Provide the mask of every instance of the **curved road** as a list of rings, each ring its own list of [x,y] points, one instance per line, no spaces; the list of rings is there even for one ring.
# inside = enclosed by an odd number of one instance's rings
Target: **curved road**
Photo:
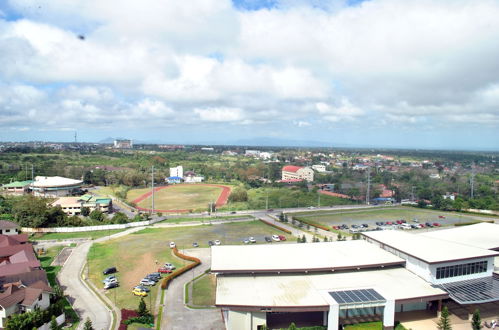
[[[88,252],[93,242],[100,242],[127,235],[133,232],[143,229],[145,227],[136,227],[112,235],[108,237],[104,237],[93,241],[83,243],[74,248],[71,255],[66,261],[60,272],[58,273],[57,278],[69,301],[81,319],[78,329],[82,329],[87,316],[92,322],[93,328],[97,330],[106,330],[110,329],[112,321],[111,312],[108,308],[83,282],[80,276],[82,270],[85,264]]]

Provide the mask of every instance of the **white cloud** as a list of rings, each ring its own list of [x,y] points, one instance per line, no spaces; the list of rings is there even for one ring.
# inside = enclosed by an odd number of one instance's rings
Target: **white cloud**
[[[244,111],[239,108],[228,108],[222,107],[220,108],[206,108],[202,109],[200,108],[194,109],[194,113],[199,114],[199,119],[206,122],[236,122],[243,121],[245,118]]]
[[[355,106],[347,99],[343,98],[338,106],[334,106],[323,102],[316,103],[316,108],[319,114],[325,119],[332,122],[337,122],[345,120],[347,121],[351,121],[365,114],[363,110]]]

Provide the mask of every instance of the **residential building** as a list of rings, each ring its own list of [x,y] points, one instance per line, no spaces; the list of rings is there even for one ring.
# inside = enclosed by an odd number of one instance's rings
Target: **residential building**
[[[312,165],[312,169],[318,172],[326,172],[326,166],[321,164],[315,164],[317,165]]]
[[[30,188],[32,191],[34,196],[43,197],[50,197],[54,198],[57,197],[70,196],[79,193],[83,184],[83,180],[78,180],[56,176],[52,177],[40,176],[36,176],[35,181],[30,184]]]
[[[19,225],[13,222],[4,220],[0,220],[0,235],[16,235],[20,234],[20,232]]]
[[[302,180],[309,181],[309,182],[314,180],[314,172],[311,168],[291,165],[287,165],[282,168],[282,181],[295,180]]]
[[[187,183],[199,183],[204,181],[204,176],[201,176],[197,175],[192,171],[187,171],[185,174],[184,178],[184,182]]]
[[[2,193],[10,195],[23,195],[29,193],[29,189],[30,185],[33,181],[34,180],[28,180],[24,181],[16,181],[6,184],[2,185]]]
[[[114,148],[121,149],[132,149],[133,147],[133,141],[128,139],[118,139],[114,140]]]
[[[178,184],[182,182],[183,178],[178,176],[173,176],[166,178],[167,183],[170,184]]]
[[[82,208],[87,207],[91,211],[98,210],[105,213],[112,213],[112,201],[110,198],[97,196],[88,194],[78,197],[61,197],[51,203],[51,206],[60,206],[63,211],[64,212],[69,215],[80,215]]]

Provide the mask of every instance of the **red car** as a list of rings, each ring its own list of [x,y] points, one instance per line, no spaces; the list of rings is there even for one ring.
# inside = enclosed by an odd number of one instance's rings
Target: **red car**
[[[390,221],[387,221],[386,223],[387,225],[391,225],[394,224]]]
[[[437,227],[441,226],[440,223],[436,222],[432,224],[434,225],[433,226]]]
[[[441,215],[439,215],[438,218],[445,219],[445,216]]]
[[[400,220],[397,220],[396,222],[397,224],[401,224],[404,223]]]
[[[286,241],[286,237],[282,235],[277,236],[279,237],[280,241]]]
[[[160,273],[172,273],[172,270],[167,268],[166,268],[162,267],[164,268],[159,268],[157,271]]]

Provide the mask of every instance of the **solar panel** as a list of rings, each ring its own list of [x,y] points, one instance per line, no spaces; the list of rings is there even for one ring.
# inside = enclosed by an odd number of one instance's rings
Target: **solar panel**
[[[329,293],[336,302],[341,305],[348,304],[368,303],[372,303],[385,302],[386,301],[378,292],[373,289],[361,289],[357,290],[334,291]]]
[[[484,278],[460,281],[448,283],[440,284],[439,287],[448,292],[452,299],[461,304],[469,304],[490,302],[495,301],[499,301],[499,278],[493,277],[488,277]]]

